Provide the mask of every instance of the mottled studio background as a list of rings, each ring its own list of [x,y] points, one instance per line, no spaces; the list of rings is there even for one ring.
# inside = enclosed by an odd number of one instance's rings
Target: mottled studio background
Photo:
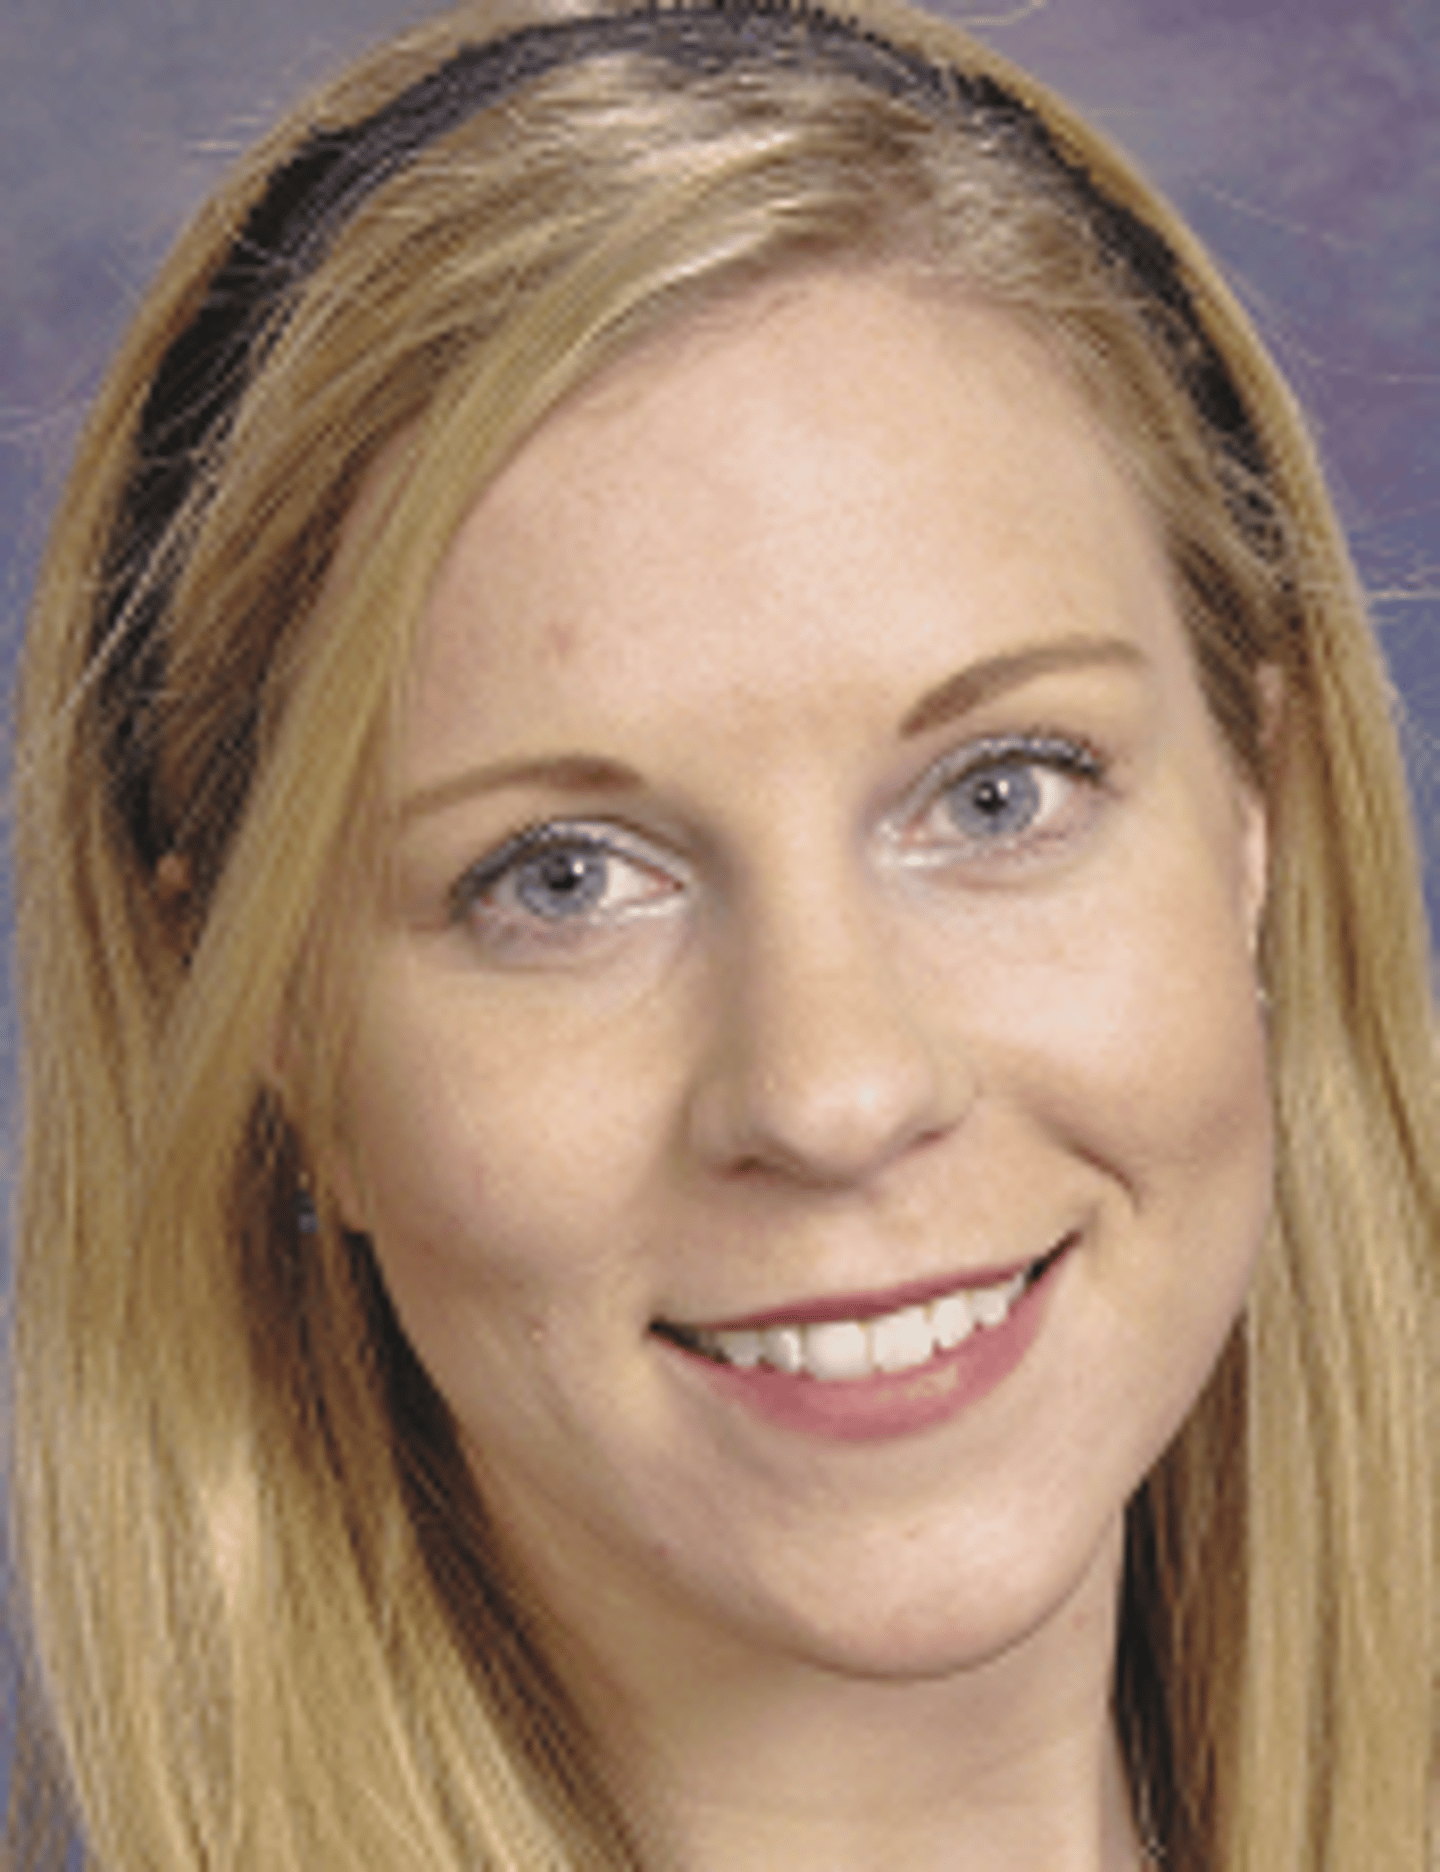
[[[1440,54],[1440,0],[1060,0],[1013,6],[952,3],[954,13],[1079,102],[1167,185],[1217,252],[1310,409],[1409,715],[1408,749],[1429,847],[1431,915],[1440,923]],[[0,0],[0,670],[7,676],[40,541],[83,405],[149,273],[193,203],[255,129],[353,48],[431,9],[413,0]]]

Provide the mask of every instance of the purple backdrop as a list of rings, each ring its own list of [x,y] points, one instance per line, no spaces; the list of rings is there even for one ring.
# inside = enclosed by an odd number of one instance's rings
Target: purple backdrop
[[[952,3],[952,11],[1070,96],[1134,152],[1179,201],[1222,259],[1310,408],[1409,714],[1409,753],[1429,849],[1431,910],[1440,928],[1440,338],[1440,0],[1038,0],[1028,5]],[[40,540],[82,408],[118,331],[182,218],[219,170],[279,108],[356,46],[430,9],[412,0],[0,0],[0,673],[9,665]]]

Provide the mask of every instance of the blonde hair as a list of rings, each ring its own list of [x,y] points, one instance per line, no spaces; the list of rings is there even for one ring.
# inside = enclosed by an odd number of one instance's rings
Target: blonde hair
[[[1431,1277],[1440,1224],[1440,1138],[1426,937],[1388,690],[1300,417],[1233,299],[1173,213],[1065,107],[953,28],[894,5],[864,4],[851,37],[939,73],[933,97],[805,52],[808,15],[777,4],[695,10],[793,26],[800,54],[713,68],[622,51],[560,62],[412,156],[333,228],[249,358],[243,392],[141,564],[124,550],[150,388],[269,179],[317,129],[365,119],[466,44],[586,11],[523,0],[464,7],[373,56],[265,140],[182,240],[129,338],[91,421],[43,575],[23,668],[17,794],[26,1139],[18,1246],[13,1495],[35,1670],[59,1767],[96,1864],[112,1869],[545,1868],[639,1864],[576,1713],[547,1663],[523,1580],[508,1576],[436,1395],[397,1329],[363,1242],[342,1232],[324,1191],[332,1097],[353,982],[342,933],[376,834],[385,729],[430,577],[475,494],[549,409],[646,335],[789,269],[874,265],[987,299],[1032,324],[1090,395],[1165,533],[1206,693],[1239,763],[1267,793],[1276,847],[1264,937],[1280,1152],[1274,1224],[1248,1310],[1187,1426],[1133,1504],[1116,1706],[1140,1808],[1179,1872],[1412,1872],[1425,1859],[1434,1725],[1434,1461],[1430,1445]],[[272,1090],[274,1049],[285,1048],[286,1109]],[[296,1202],[304,1176],[316,1185],[313,1230]],[[1268,736],[1261,696],[1267,682],[1283,696]],[[962,110],[952,73],[993,109]],[[136,837],[137,787],[158,843]]]

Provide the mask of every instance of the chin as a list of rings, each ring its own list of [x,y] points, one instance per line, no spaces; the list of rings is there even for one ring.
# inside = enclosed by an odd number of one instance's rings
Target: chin
[[[1047,1650],[1047,1634],[1072,1639],[1086,1626],[1101,1640],[1098,1655],[1111,1657],[1123,1560],[1124,1508],[1095,1528],[1054,1529],[1046,1536],[1007,1537],[996,1527],[947,1541],[942,1551],[917,1552],[920,1542],[898,1535],[847,1558],[839,1552],[758,1591],[736,1624],[749,1627],[747,1648],[833,1675],[874,1682],[909,1683],[948,1679],[1033,1650],[1038,1656]]]

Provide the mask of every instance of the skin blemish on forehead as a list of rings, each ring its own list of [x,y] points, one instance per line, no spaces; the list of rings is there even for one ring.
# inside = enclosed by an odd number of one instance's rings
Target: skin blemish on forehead
[[[552,620],[544,629],[541,646],[543,657],[555,665],[563,665],[574,655],[579,641],[579,631],[572,620],[563,617]]]

